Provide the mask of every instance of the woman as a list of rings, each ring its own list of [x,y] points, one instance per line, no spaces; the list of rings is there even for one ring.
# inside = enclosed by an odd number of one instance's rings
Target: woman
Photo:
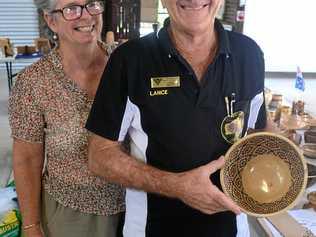
[[[108,59],[106,48],[99,40],[102,27],[102,13],[104,9],[102,2],[81,0],[36,0],[35,4],[44,14],[44,18],[55,40],[58,38],[57,47],[48,54],[19,74],[9,101],[9,118],[14,140],[13,149],[14,171],[19,202],[23,218],[23,229],[26,236],[39,237],[47,236],[58,237],[104,236],[109,237],[115,236],[120,214],[124,209],[124,192],[121,186],[108,183],[104,179],[93,176],[87,168],[87,138],[88,134],[84,127],[99,81]]]

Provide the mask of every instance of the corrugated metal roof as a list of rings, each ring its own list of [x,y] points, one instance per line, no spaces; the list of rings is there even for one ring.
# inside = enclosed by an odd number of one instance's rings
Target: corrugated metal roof
[[[33,45],[35,39],[39,37],[38,20],[38,15],[37,10],[32,0],[0,0],[0,37],[6,37],[10,39],[14,46]],[[22,63],[13,63],[13,70],[19,70],[28,64]],[[0,65],[0,69],[4,69],[4,65]]]

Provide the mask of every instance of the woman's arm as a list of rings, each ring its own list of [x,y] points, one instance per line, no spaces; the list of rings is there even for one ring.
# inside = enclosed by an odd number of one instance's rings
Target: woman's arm
[[[41,185],[42,173],[44,161],[43,144],[41,143],[33,143],[25,142],[14,138],[13,147],[13,163],[14,177],[16,184],[16,188],[18,196],[18,199],[23,219],[23,225],[25,233],[27,237],[43,237],[40,226],[41,214]]]

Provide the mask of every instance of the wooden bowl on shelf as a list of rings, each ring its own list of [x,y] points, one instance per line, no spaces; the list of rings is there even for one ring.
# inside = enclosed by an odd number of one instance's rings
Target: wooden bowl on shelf
[[[316,131],[315,131],[308,130],[304,132],[304,139],[305,143],[312,143],[316,144]]]
[[[303,154],[309,158],[314,159],[316,159],[316,143],[304,143],[306,144],[302,145],[302,148]]]
[[[306,126],[306,122],[303,120],[301,116],[297,115],[289,115],[283,114],[280,119],[280,127],[289,130],[295,130],[304,128]]]

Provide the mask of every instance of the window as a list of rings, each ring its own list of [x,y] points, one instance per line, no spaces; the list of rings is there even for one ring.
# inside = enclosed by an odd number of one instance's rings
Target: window
[[[295,2],[284,0],[277,1],[273,0],[260,1],[252,0],[247,0],[245,21],[244,28],[244,33],[255,39],[264,51],[266,62],[266,71],[279,72],[296,72],[297,66],[301,67],[302,71],[311,73],[316,72],[315,56],[316,48],[316,33],[314,29],[316,20],[315,12],[316,6],[316,1],[302,0],[297,5]]]
[[[153,29],[152,24],[154,23],[142,22],[140,24],[140,35],[141,37],[153,32]]]
[[[161,1],[159,1],[158,8],[158,13],[157,13],[158,15],[157,20],[158,18],[159,27],[160,29],[163,25],[164,20],[169,16],[169,15],[166,8],[163,8]]]

